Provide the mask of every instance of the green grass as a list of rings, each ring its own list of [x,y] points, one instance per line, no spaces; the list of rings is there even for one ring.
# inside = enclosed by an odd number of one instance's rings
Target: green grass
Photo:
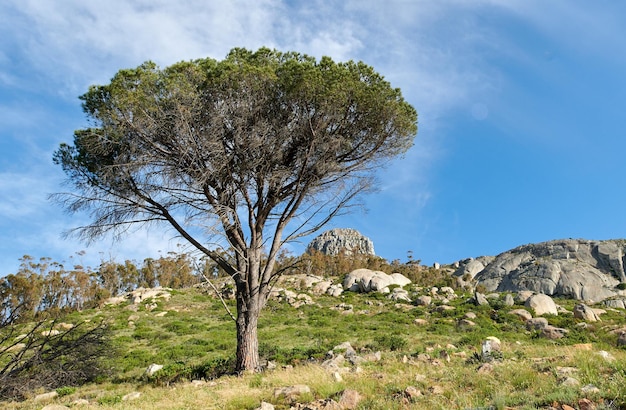
[[[570,366],[579,369],[575,377],[584,385],[593,384],[601,391],[587,396],[597,403],[612,403],[618,408],[626,404],[626,350],[615,347],[617,335],[610,332],[624,323],[624,311],[607,311],[599,322],[582,327],[580,321],[567,314],[548,317],[550,324],[571,330],[566,337],[557,341],[546,340],[526,330],[523,321],[507,312],[521,306],[476,306],[466,302],[470,295],[461,295],[449,303],[456,310],[437,313],[436,306],[399,308],[383,295],[346,293],[338,298],[324,296],[314,297],[315,304],[295,309],[287,304],[271,300],[259,319],[260,356],[278,364],[277,371],[232,377],[236,341],[234,324],[225,312],[219,301],[197,289],[174,291],[169,301],[160,301],[158,309],[150,313],[140,307],[137,312],[129,310],[128,304],[75,312],[61,319],[72,323],[103,316],[110,325],[112,345],[117,353],[104,364],[114,372],[109,379],[92,385],[62,387],[55,403],[68,405],[81,397],[102,408],[172,408],[254,409],[264,400],[271,402],[279,409],[290,407],[286,400],[273,397],[273,388],[295,384],[308,384],[313,392],[301,401],[335,398],[346,388],[358,390],[363,398],[359,409],[432,409],[507,408],[526,409],[546,407],[554,402],[576,406],[579,399],[586,396],[577,388],[562,386],[557,375],[558,367]],[[360,372],[343,373],[340,382],[318,366],[331,348],[348,340],[360,355],[381,350],[382,361],[360,363]],[[489,336],[497,336],[503,344],[502,360],[494,362],[492,370],[479,373],[481,343]],[[36,409],[44,407],[29,400],[22,403],[0,403],[0,407],[11,409]],[[468,312],[476,313],[475,327],[458,327],[457,323]],[[143,400],[122,403],[122,396],[134,390],[142,391]],[[216,384],[199,390],[187,383],[194,379],[213,380]],[[152,363],[165,365],[163,370],[148,378],[144,376],[145,369]],[[331,308],[342,303],[354,305],[353,314],[343,314]],[[404,391],[410,385],[424,393],[408,402]],[[596,353],[604,349],[616,358],[608,362]],[[576,302],[558,299],[559,304],[571,310]],[[428,326],[418,326],[413,323],[416,318],[428,319]],[[591,343],[592,350],[581,350],[576,344]],[[444,349],[451,357],[450,363],[439,357]],[[441,387],[441,394],[428,391],[434,386]],[[155,316],[159,312],[168,312],[164,317]]]

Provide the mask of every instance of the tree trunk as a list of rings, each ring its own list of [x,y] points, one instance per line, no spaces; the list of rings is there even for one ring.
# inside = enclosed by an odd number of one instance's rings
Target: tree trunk
[[[254,372],[259,371],[260,367],[258,344],[258,335],[257,331],[258,319],[260,312],[258,301],[238,295],[238,307],[236,324],[237,336],[236,369],[238,373],[247,372]]]

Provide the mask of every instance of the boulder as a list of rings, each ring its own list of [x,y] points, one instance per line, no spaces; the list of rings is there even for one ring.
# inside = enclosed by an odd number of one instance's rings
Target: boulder
[[[536,316],[541,316],[547,314],[558,315],[557,307],[553,300],[550,296],[543,294],[537,294],[532,296],[526,301],[525,306],[526,307],[534,310]]]
[[[361,268],[351,272],[344,278],[343,287],[345,290],[368,293],[369,292],[374,292],[389,293],[389,286],[394,285],[402,287],[412,282],[408,278],[398,273],[389,275],[381,271],[374,271],[369,269]]]
[[[573,310],[573,314],[575,318],[583,320],[589,322],[595,322],[599,320],[599,319],[594,310],[584,304],[577,304]]]
[[[570,332],[567,329],[559,328],[549,325],[541,329],[541,334],[545,337],[552,340],[560,339]]]
[[[516,292],[527,290],[548,295],[558,295],[591,302],[599,302],[620,293],[616,288],[619,283],[626,282],[626,274],[624,270],[624,257],[626,246],[626,240],[597,241],[566,239],[521,246],[499,255],[475,276],[476,283],[483,286],[489,291],[507,291]]]
[[[353,229],[332,229],[321,234],[312,240],[307,247],[307,252],[311,253],[315,251],[320,252],[326,255],[338,255],[342,253],[349,255],[375,255],[373,242],[368,238],[364,236],[359,232]]]
[[[524,309],[516,309],[509,311],[509,313],[510,314],[517,316],[525,322],[531,319],[532,319],[532,314],[526,310]]]
[[[549,325],[547,319],[543,318],[532,318],[526,321],[526,328],[529,330],[541,330]]]
[[[296,399],[302,395],[311,392],[311,389],[306,385],[295,385],[279,388],[274,389],[274,398],[284,397],[288,400],[292,400]]]

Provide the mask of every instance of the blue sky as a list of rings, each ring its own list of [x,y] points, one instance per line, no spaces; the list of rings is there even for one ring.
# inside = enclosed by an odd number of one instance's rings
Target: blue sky
[[[366,209],[335,219],[328,227],[353,227],[373,240],[378,256],[405,261],[409,250],[424,263],[449,263],[463,258],[496,254],[522,244],[562,238],[609,239],[626,237],[626,184],[625,180],[626,132],[626,3],[614,1],[552,0],[392,0],[296,1],[262,0],[209,1],[128,0],[88,1],[6,0],[0,3],[0,276],[15,272],[23,254],[96,267],[101,259],[140,260],[178,249],[172,234],[156,230],[135,232],[117,244],[107,237],[88,247],[74,239],[62,239],[61,233],[86,221],[87,215],[69,215],[47,199],[47,194],[67,190],[61,170],[52,164],[52,153],[61,142],[72,142],[73,131],[87,125],[78,98],[92,84],[106,84],[117,70],[152,60],[163,67],[181,61],[209,56],[221,60],[232,47],[256,48],[266,46],[343,60],[363,60],[385,76],[419,112],[419,131],[411,152],[378,173],[380,191],[362,198]]]

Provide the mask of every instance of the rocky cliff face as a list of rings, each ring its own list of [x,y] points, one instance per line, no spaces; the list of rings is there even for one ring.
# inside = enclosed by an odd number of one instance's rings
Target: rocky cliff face
[[[549,295],[561,296],[596,302],[618,295],[626,296],[625,292],[616,288],[619,284],[626,281],[626,274],[624,268],[626,261],[626,240],[589,241],[568,239],[521,246],[501,254],[491,261],[479,272],[475,274],[476,284],[482,285],[489,291],[513,291],[528,290]]]
[[[342,251],[349,255],[361,254],[368,255],[375,255],[373,242],[354,229],[333,229],[323,233],[314,239],[308,246],[307,251],[315,250],[327,255],[337,255]]]

